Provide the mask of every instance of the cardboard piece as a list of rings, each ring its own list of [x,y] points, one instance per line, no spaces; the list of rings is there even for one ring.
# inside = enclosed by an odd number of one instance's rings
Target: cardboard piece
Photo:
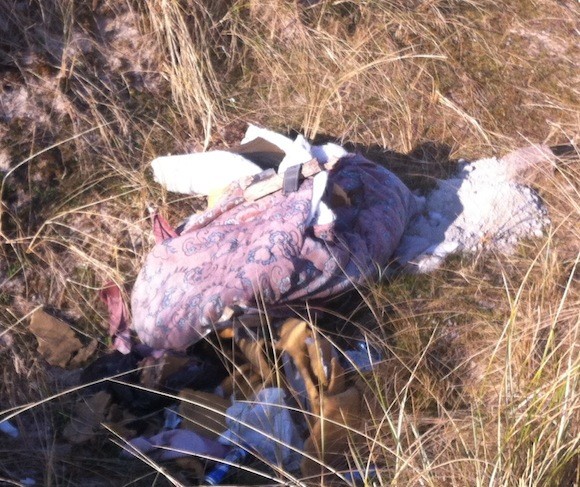
[[[180,398],[185,399],[180,402],[178,412],[182,419],[181,427],[195,432],[208,438],[217,438],[221,433],[227,429],[225,416],[227,408],[231,405],[231,402],[215,394],[189,389],[184,389],[179,393]]]
[[[92,356],[96,349],[98,344],[94,338],[86,347],[81,342],[72,328],[65,322],[49,314],[42,310],[37,310],[32,315],[28,329],[34,334],[38,342],[38,351],[43,358],[51,365],[61,367],[78,367]]]
[[[111,395],[105,391],[101,391],[87,399],[82,399],[77,402],[72,418],[63,430],[63,435],[66,440],[73,444],[82,444],[96,437],[102,427],[102,423],[106,422],[111,404]]]

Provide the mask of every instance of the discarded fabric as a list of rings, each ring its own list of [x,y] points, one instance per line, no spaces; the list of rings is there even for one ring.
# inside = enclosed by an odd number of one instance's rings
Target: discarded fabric
[[[276,465],[282,466],[288,471],[296,471],[300,464],[302,442],[286,401],[286,394],[281,388],[268,388],[260,391],[252,402],[237,401],[228,409],[226,418],[228,430],[222,434],[220,441],[225,444],[238,447],[249,445],[253,454],[264,461]]]
[[[319,162],[302,166],[310,175],[301,181],[297,191],[285,195],[280,187],[273,192],[262,193],[277,177],[262,172],[256,178],[237,181],[229,186],[216,206],[189,219],[181,234],[166,239],[154,247],[147,257],[134,285],[132,296],[133,327],[145,344],[157,349],[184,349],[212,331],[231,324],[234,317],[245,314],[254,314],[264,307],[274,315],[289,316],[289,306],[302,306],[307,301],[328,299],[354,287],[376,279],[388,264],[408,222],[415,210],[415,199],[409,190],[394,174],[359,155],[350,154],[335,162],[330,160],[327,172],[317,169]],[[339,152],[333,147],[328,152]]]
[[[190,455],[220,459],[226,456],[228,448],[217,441],[202,436],[192,431],[183,429],[175,429],[160,433],[150,438],[138,437],[130,441],[128,446],[123,452],[123,456],[130,456],[134,455],[136,451],[142,454],[147,454],[154,459],[160,461],[170,460]]]

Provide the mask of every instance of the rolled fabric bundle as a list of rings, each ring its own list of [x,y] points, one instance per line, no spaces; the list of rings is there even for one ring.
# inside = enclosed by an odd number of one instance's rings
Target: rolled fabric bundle
[[[359,155],[349,154],[335,163],[329,173],[324,203],[336,216],[330,223],[318,224],[318,220],[311,221],[312,177],[301,180],[297,191],[286,194],[279,190],[253,201],[244,199],[244,184],[239,181],[231,184],[215,207],[200,215],[195,215],[181,234],[157,244],[148,255],[134,285],[132,296],[132,325],[142,342],[156,349],[184,349],[212,331],[230,324],[232,316],[242,313],[257,313],[264,308],[277,316],[292,315],[291,307],[303,305],[308,301],[328,299],[361,284],[377,279],[381,269],[388,264],[409,220],[415,212],[415,199],[407,187],[394,174]]]

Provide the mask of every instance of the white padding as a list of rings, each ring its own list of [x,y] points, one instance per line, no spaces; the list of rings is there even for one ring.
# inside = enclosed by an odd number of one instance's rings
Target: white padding
[[[197,194],[206,195],[223,188],[230,183],[243,177],[254,175],[262,171],[259,166],[240,155],[224,151],[212,151],[201,153],[159,157],[153,160],[151,164],[153,170],[155,181],[164,186],[167,190],[184,194]]]

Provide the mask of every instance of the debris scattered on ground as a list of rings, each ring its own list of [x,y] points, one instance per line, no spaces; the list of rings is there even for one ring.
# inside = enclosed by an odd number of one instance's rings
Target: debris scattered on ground
[[[423,197],[414,197],[394,175],[333,144],[314,148],[301,136],[294,141],[267,130],[251,127],[236,154],[227,153],[226,166],[242,158],[249,163],[241,169],[247,183],[233,182],[204,214],[191,216],[178,231],[154,214],[155,231],[158,242],[137,281],[133,302],[134,327],[144,343],[137,344],[130,333],[128,312],[118,287],[107,284],[100,296],[110,309],[110,330],[115,351],[99,358],[83,370],[80,381],[87,385],[61,435],[72,445],[88,444],[108,432],[122,439],[122,456],[164,461],[175,460],[210,485],[222,483],[235,466],[257,460],[296,475],[317,479],[332,468],[344,479],[357,481],[345,458],[355,446],[347,431],[360,429],[362,419],[370,415],[371,400],[360,376],[372,371],[382,358],[362,336],[351,339],[351,349],[340,350],[318,328],[303,320],[275,313],[276,305],[303,302],[311,298],[330,298],[346,288],[335,279],[363,281],[374,274],[377,255],[386,268],[394,252],[404,272],[427,272],[439,266],[450,253],[491,249],[510,252],[521,238],[541,235],[549,219],[540,197],[528,186],[537,172],[550,169],[553,162],[548,148],[530,147],[503,157],[461,163],[457,175],[439,182],[435,189]],[[79,367],[95,352],[96,340],[85,346],[69,325],[43,311],[34,312],[29,329],[38,339],[40,353],[52,366]],[[154,164],[156,179],[172,190],[213,195],[241,174],[219,165],[208,180],[191,183],[202,164],[222,153],[161,158]],[[223,364],[204,354],[200,339],[223,325],[233,329],[219,338],[232,346],[232,362]],[[234,263],[225,248],[235,249],[255,237],[261,244]],[[301,236],[297,243],[279,238],[285,231],[283,214],[300,214],[290,230]],[[281,260],[304,256],[311,265],[279,274]],[[267,312],[274,311],[266,332],[257,309],[256,286]],[[215,263],[224,256],[236,278],[220,276]],[[310,164],[319,168],[312,174],[303,173],[303,186],[290,179]],[[283,169],[256,176],[259,164],[279,164]],[[14,437],[19,433],[12,424],[3,420],[0,430]],[[238,209],[247,199],[252,182],[259,186],[247,208]],[[275,273],[269,266],[251,268],[255,260],[276,262]],[[338,243],[347,246],[345,254],[327,250]],[[360,215],[375,205],[383,210],[369,212],[367,225]],[[274,282],[265,282],[261,272],[273,273]],[[335,167],[347,174],[344,178],[331,174]],[[179,180],[181,164],[191,165]],[[256,227],[242,234],[248,222]],[[159,321],[163,309],[169,318]],[[162,273],[165,277],[157,284],[153,283]]]
[[[129,326],[127,317],[129,313],[122,297],[121,290],[113,282],[107,282],[99,294],[100,298],[107,306],[109,314],[109,333],[113,340],[113,344],[115,348],[125,354],[130,351],[130,335],[128,327]]]
[[[246,461],[249,455],[248,451],[244,448],[240,447],[235,447],[226,456],[223,461],[213,468],[209,473],[204,476],[204,483],[211,485],[217,485],[221,484],[231,470],[233,466],[242,466]]]
[[[179,393],[180,399],[178,413],[180,418],[182,418],[182,427],[214,439],[227,429],[226,416],[226,411],[231,404],[230,400],[225,398],[220,395],[213,393],[190,389],[184,389]]]
[[[226,412],[226,421],[228,428],[220,437],[220,441],[227,445],[247,449],[258,458],[270,464],[279,466],[290,472],[296,472],[300,466],[302,441],[297,427],[290,412],[290,405],[287,401],[285,391],[280,388],[264,388],[258,392],[252,401],[236,401]]]
[[[343,368],[348,371],[353,371],[368,372],[372,370],[376,364],[380,363],[382,359],[381,354],[378,350],[365,340],[359,340],[357,341],[353,341],[351,349],[342,350],[342,355],[339,359]]]
[[[185,155],[160,157],[151,162],[152,167],[156,181],[164,186],[167,190],[184,194],[194,194],[209,195],[216,191],[221,190],[233,181],[260,173],[262,169],[257,165],[240,155],[227,151],[212,151]]]
[[[229,375],[217,387],[209,382],[197,382],[196,389],[180,386],[169,396],[156,393],[165,391],[168,378],[181,366],[186,367],[194,358],[187,355],[147,357],[143,360],[116,351],[101,357],[87,368],[82,377],[96,380],[97,384],[85,389],[63,431],[63,438],[74,446],[94,442],[108,433],[124,439],[122,457],[147,457],[155,461],[198,459],[185,466],[198,476],[205,475],[207,482],[218,483],[233,472],[230,464],[258,460],[267,465],[276,465],[290,473],[316,476],[321,475],[321,463],[340,470],[346,469],[345,454],[351,446],[352,438],[344,434],[345,428],[356,428],[365,413],[366,394],[355,382],[363,371],[352,367],[347,371],[338,363],[340,353],[327,338],[305,321],[292,318],[278,325],[274,336],[266,341],[260,332],[237,334],[232,339],[235,361],[228,367]],[[123,376],[123,384],[115,378],[111,384],[99,382],[100,377],[125,371],[135,377]],[[144,393],[164,397],[165,402],[141,401],[137,396]],[[140,406],[126,400],[127,390],[134,390]],[[241,384],[237,381],[253,380],[251,386]],[[280,353],[280,362],[270,359]],[[140,371],[131,370],[138,362]]]
[[[133,450],[142,454],[147,454],[156,461],[165,461],[193,455],[201,457],[209,456],[215,459],[221,459],[225,457],[229,449],[217,441],[203,436],[186,429],[172,429],[174,430],[164,431],[149,438],[141,437],[137,437],[130,441],[123,454],[126,456],[134,455]]]
[[[314,148],[301,136],[294,140],[251,126],[245,144],[255,142],[258,135],[262,144],[279,144],[272,158],[278,158],[280,149],[285,153],[277,173],[272,169],[232,182],[225,190],[215,206],[188,219],[179,232],[168,231],[168,236],[150,251],[133,286],[131,304],[133,327],[142,342],[154,349],[182,350],[215,330],[230,326],[233,320],[259,314],[264,307],[278,316],[288,317],[292,306],[304,306],[306,301],[329,299],[355,287],[377,280],[383,268],[388,265],[409,220],[415,212],[415,200],[410,191],[396,175],[357,154],[347,154],[338,146],[331,144]],[[201,170],[197,176],[186,170],[182,178],[197,178],[199,186],[206,175]],[[163,178],[176,177],[175,164],[171,163]],[[253,153],[243,150],[244,157],[253,162]],[[212,188],[216,185],[211,171],[207,177]],[[228,183],[227,173],[219,184]],[[256,149],[262,161],[264,152]],[[335,154],[345,155],[336,160]]]
[[[51,365],[61,367],[79,367],[88,361],[96,351],[98,344],[97,339],[91,339],[85,347],[81,341],[69,325],[63,321],[41,310],[37,310],[33,314],[30,321],[29,330],[34,334],[38,341],[38,353]]]
[[[11,422],[7,420],[2,420],[4,421],[0,421],[0,431],[12,437],[13,438],[17,438],[20,434],[18,428],[15,427]]]
[[[86,399],[81,399],[77,404],[73,415],[71,419],[67,424],[63,431],[63,435],[66,440],[73,444],[80,444],[91,440],[98,434],[102,424],[106,422],[111,406],[111,395],[105,391],[101,391]]]
[[[231,229],[240,230],[248,221],[259,226],[261,236],[268,221],[276,220],[278,232],[284,229],[274,216],[293,211],[282,204],[297,193],[286,190],[288,175],[297,167],[304,167],[316,153],[322,162],[343,156],[355,164],[340,168],[349,174],[368,162],[356,156],[346,156],[343,149],[332,144],[314,149],[301,137],[293,141],[269,131],[251,126],[239,149],[244,155],[227,153],[226,166],[244,156],[245,166],[241,168],[248,183],[231,182],[240,173],[225,170],[218,164],[207,180],[194,180],[201,161],[219,157],[221,153],[160,158],[153,162],[157,180],[171,189],[186,192],[195,189],[209,196],[229,184],[221,200],[211,204],[206,214],[192,216],[177,232],[156,215],[157,244],[138,279],[132,307],[141,339],[154,348],[183,348],[221,325],[243,324],[233,332],[233,343],[246,362],[231,368],[229,376],[216,388],[205,391],[180,388],[177,428],[131,439],[129,444],[141,454],[149,453],[158,460],[192,455],[226,459],[205,474],[206,483],[220,483],[228,474],[231,462],[247,462],[249,454],[291,472],[300,470],[303,476],[316,477],[323,474],[323,466],[345,470],[345,454],[353,446],[344,429],[357,428],[368,404],[364,394],[352,377],[372,370],[382,358],[362,339],[353,342],[352,350],[340,351],[309,324],[299,319],[274,320],[275,337],[268,340],[249,330],[243,315],[257,306],[248,296],[229,292],[232,279],[220,279],[221,285],[213,284],[212,299],[205,303],[200,302],[203,293],[194,285],[202,282],[205,290],[216,272],[215,265],[225,244],[250,240],[228,233]],[[552,167],[551,151],[542,147],[531,147],[502,157],[461,163],[457,175],[441,182],[427,196],[397,200],[399,204],[391,204],[391,210],[404,212],[402,220],[392,213],[375,218],[373,231],[380,220],[410,221],[404,233],[380,235],[388,240],[384,266],[402,237],[395,254],[403,271],[426,272],[439,266],[449,254],[462,251],[473,252],[484,249],[512,250],[521,238],[540,235],[549,221],[546,210],[537,194],[527,185],[538,171]],[[362,203],[348,179],[332,180],[327,174],[321,188],[307,184],[305,198],[316,210],[306,210],[305,225],[312,224],[316,238],[326,238],[316,234],[316,226],[341,223],[341,208]],[[149,371],[140,375],[139,383],[152,390],[166,381],[169,369],[177,369],[187,361],[167,363],[169,356],[150,354],[139,363]],[[250,286],[252,297],[258,282],[268,311],[287,301],[291,288],[281,292],[259,280]],[[272,189],[257,191],[250,213],[243,209],[241,220],[229,212],[247,198],[246,188],[257,181]],[[256,176],[256,160],[280,166],[279,176]],[[159,310],[170,310],[170,319],[162,326],[156,317],[153,328],[143,329],[147,317],[156,316]],[[295,302],[317,296],[316,288],[309,288],[302,278]],[[205,248],[211,248],[211,259],[202,254],[208,272],[194,265]],[[167,272],[176,282],[164,279],[161,287],[152,287],[153,277]],[[282,201],[255,202],[284,188]],[[236,273],[245,272],[249,256],[237,261]],[[196,334],[184,340],[171,334],[192,329]],[[290,412],[296,406],[307,414],[300,418]],[[275,206],[276,213],[263,219],[257,218]],[[369,186],[354,186],[364,193],[374,192]],[[269,360],[275,350],[281,360],[275,364]],[[216,439],[230,449],[215,450]],[[113,312],[119,314],[121,304],[116,298]],[[201,315],[190,310],[193,305],[205,310]],[[196,323],[207,323],[204,333],[197,329]],[[270,260],[280,260],[268,246]],[[180,165],[189,165],[180,180]],[[198,274],[184,273],[183,269],[199,270]],[[273,377],[283,378],[282,384],[272,382]],[[333,193],[330,206],[324,196]],[[244,289],[244,280],[233,289]],[[336,242],[334,234],[325,245]],[[276,275],[277,283],[283,282],[283,276]],[[384,193],[373,202],[383,202]],[[324,261],[337,259],[332,253]],[[208,225],[212,231],[200,233]],[[360,221],[355,225],[360,233]]]

